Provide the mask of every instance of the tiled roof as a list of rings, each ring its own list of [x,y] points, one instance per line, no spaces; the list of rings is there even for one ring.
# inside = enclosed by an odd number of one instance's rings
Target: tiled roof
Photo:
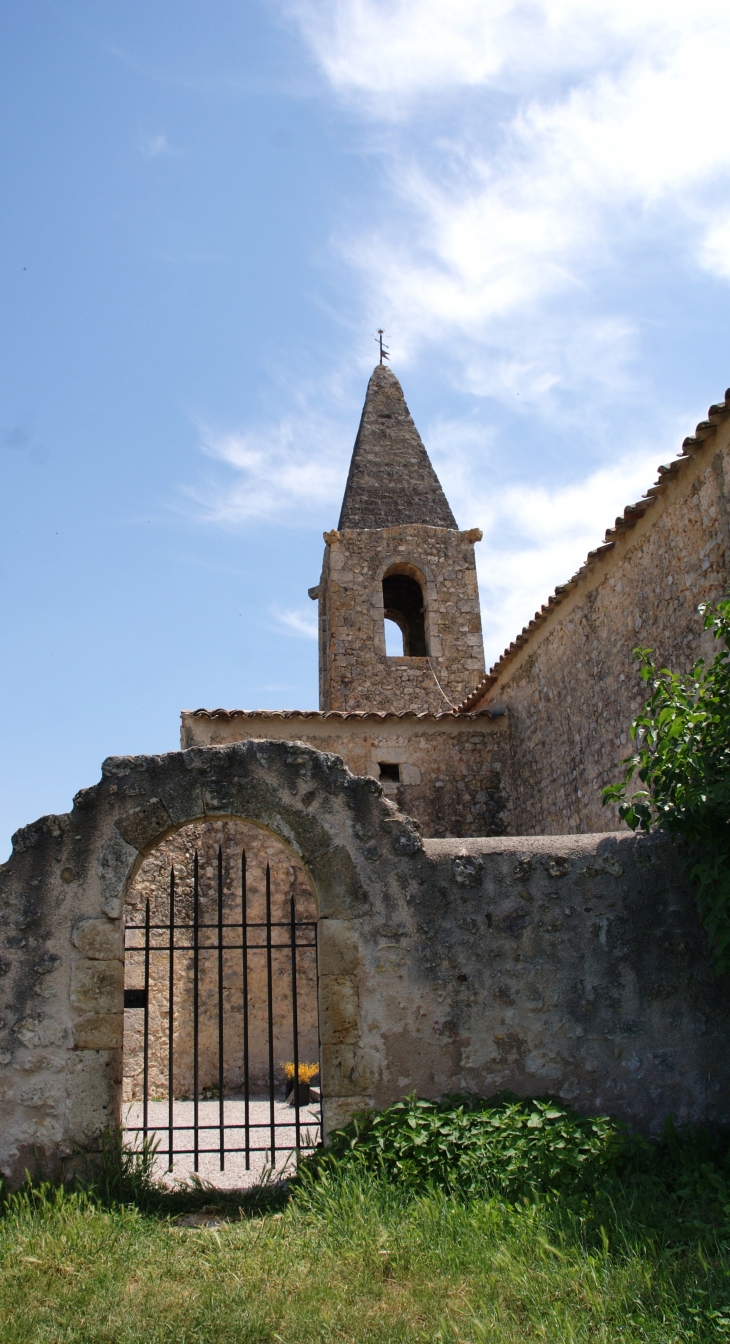
[[[486,709],[467,713],[450,710],[434,714],[423,712],[354,711],[256,710],[228,710],[220,708],[214,710],[202,709],[184,712],[191,717],[226,720],[239,718],[249,719],[256,718],[260,719],[345,720],[378,721],[390,719],[438,720],[464,718],[477,719],[483,716],[491,718],[496,716]]]
[[[534,633],[548,618],[552,612],[595,568],[614,547],[616,538],[633,527],[647,512],[672,481],[676,479],[704,442],[716,434],[718,426],[730,417],[730,389],[727,389],[724,402],[710,406],[707,419],[698,424],[694,435],[684,438],[680,456],[667,465],[658,468],[659,479],[640,500],[626,507],[622,516],[616,519],[614,527],[607,530],[604,543],[588,553],[586,561],[567,583],[559,586],[492,667],[479,685],[457,708],[459,713],[470,713],[484,695],[496,682],[507,665],[529,641]]]

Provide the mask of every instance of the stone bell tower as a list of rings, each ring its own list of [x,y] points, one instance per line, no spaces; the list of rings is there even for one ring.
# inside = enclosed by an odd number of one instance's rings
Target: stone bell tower
[[[483,536],[478,529],[460,531],[406,404],[402,389],[391,369],[380,364],[370,378],[352,458],[337,530],[324,533],[326,547],[320,584],[308,592],[319,604],[320,710],[441,713],[458,704],[478,685],[485,672],[477,580],[473,546]],[[403,636],[402,656],[386,655],[384,619],[393,621]]]

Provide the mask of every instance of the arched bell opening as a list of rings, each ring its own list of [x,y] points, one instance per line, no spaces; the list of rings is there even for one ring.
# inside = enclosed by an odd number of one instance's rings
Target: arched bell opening
[[[164,839],[142,859],[129,884],[125,901],[125,999],[123,1069],[123,1120],[127,1141],[138,1147],[146,1140],[157,1145],[156,1169],[179,1180],[195,1173],[219,1186],[242,1186],[258,1178],[266,1165],[284,1171],[300,1151],[316,1146],[320,1135],[319,1040],[317,996],[317,908],[311,880],[299,858],[273,834],[251,821],[232,817],[192,822]]]
[[[392,630],[388,631],[388,622],[393,623],[400,633],[402,644],[401,656],[416,657],[427,657],[429,653],[427,634],[427,613],[425,591],[425,581],[419,571],[410,565],[399,564],[391,567],[385,572],[382,582],[383,598],[383,611],[386,635],[386,648],[389,656],[393,647]]]

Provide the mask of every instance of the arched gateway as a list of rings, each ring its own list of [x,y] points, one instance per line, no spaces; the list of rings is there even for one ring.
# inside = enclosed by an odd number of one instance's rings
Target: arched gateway
[[[339,759],[290,743],[250,742],[226,748],[197,749],[155,757],[109,758],[103,765],[101,783],[77,794],[70,815],[46,817],[16,834],[13,857],[4,869],[2,887],[5,924],[12,927],[3,959],[5,997],[14,1010],[4,1023],[1,1061],[19,1068],[22,1085],[5,1094],[0,1166],[13,1179],[28,1165],[54,1169],[78,1149],[93,1148],[104,1128],[119,1122],[124,991],[123,909],[126,891],[144,858],[163,838],[195,820],[228,817],[255,822],[290,847],[310,875],[318,906],[320,978],[319,986],[325,1126],[330,1129],[371,1099],[375,1074],[373,1050],[361,1047],[356,924],[372,915],[374,891],[383,917],[388,904],[387,889],[423,845],[412,823],[383,798],[377,782],[352,776]]]
[[[611,1111],[648,1130],[672,1113],[679,1122],[706,1117],[727,1121],[730,1066],[724,1045],[730,993],[714,976],[693,898],[670,846],[660,836],[608,835],[422,840],[415,823],[386,798],[377,780],[352,775],[339,758],[293,742],[253,740],[150,757],[116,757],[105,762],[100,783],[77,794],[71,814],[44,818],[16,834],[12,858],[0,870],[0,1171],[15,1184],[27,1170],[64,1171],[78,1150],[97,1149],[103,1129],[120,1122],[124,970],[123,910],[125,898],[147,855],[166,838],[201,820],[240,818],[276,837],[303,864],[314,892],[319,939],[319,1015],[325,1132],[368,1105],[385,1105],[412,1090],[431,1097],[454,1091],[556,1093],[587,1111]]]

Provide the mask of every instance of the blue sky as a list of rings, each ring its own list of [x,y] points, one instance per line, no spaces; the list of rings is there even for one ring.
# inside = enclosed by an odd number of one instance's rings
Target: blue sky
[[[730,85],[730,14],[723,3],[538,0],[529,5],[483,0],[213,0],[27,1],[5,5],[0,18],[0,138],[4,205],[0,217],[0,414],[3,755],[0,825],[4,853],[12,830],[45,812],[67,810],[75,790],[95,781],[105,755],[176,748],[182,707],[315,707],[317,698],[315,609],[305,592],[319,578],[323,529],[335,524],[378,328],[383,325],[405,393],[461,525],[484,528],[479,560],[487,658],[491,662],[558,582],[566,580],[623,506],[640,495],[730,381]]]

